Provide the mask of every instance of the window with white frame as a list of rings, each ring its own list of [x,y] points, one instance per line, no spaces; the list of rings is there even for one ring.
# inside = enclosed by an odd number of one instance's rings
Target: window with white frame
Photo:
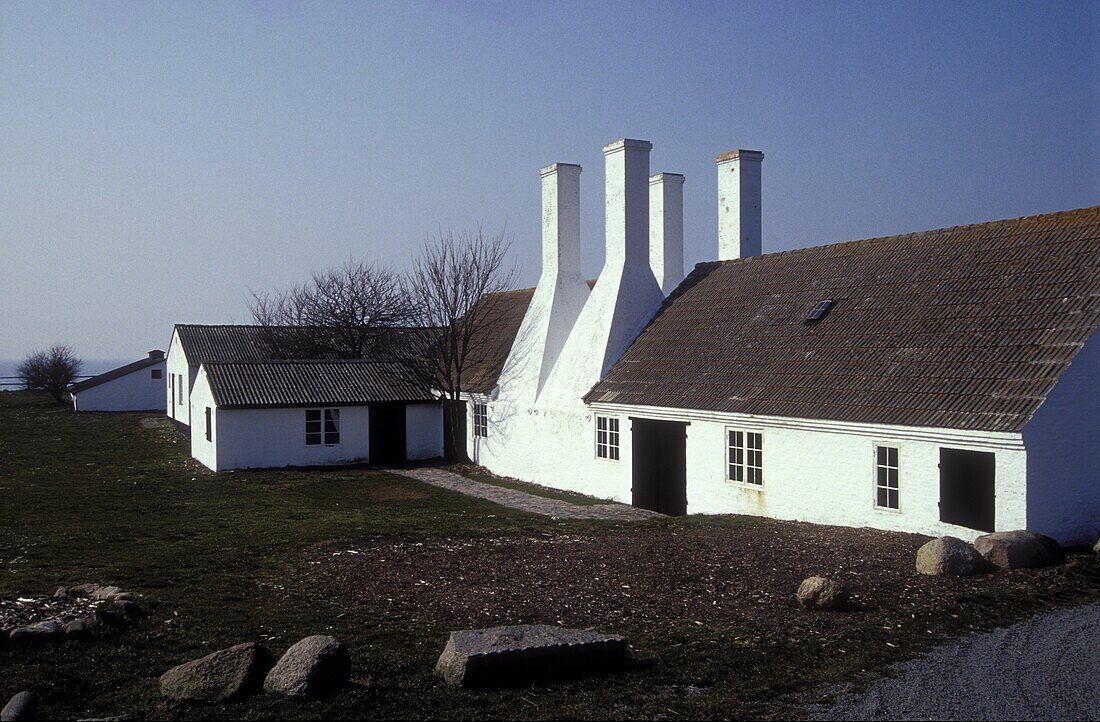
[[[897,447],[876,446],[876,494],[875,505],[880,508],[898,510],[899,506],[899,475],[898,452]]]
[[[731,481],[759,486],[763,484],[762,461],[762,434],[757,432],[749,432],[741,430],[727,429],[727,465],[728,469],[727,477]]]
[[[324,445],[329,446],[340,445],[340,408],[326,408],[324,409],[306,409],[305,414],[305,427],[306,445]]]
[[[179,374],[177,382],[178,398],[178,404],[184,404],[184,392],[183,375]]]
[[[487,404],[483,403],[474,403],[474,436],[483,438],[488,437],[488,421]]]
[[[619,418],[607,416],[596,416],[596,457],[611,460],[620,460],[620,435]]]
[[[205,407],[205,437],[207,441],[212,441],[212,411],[211,407]]]

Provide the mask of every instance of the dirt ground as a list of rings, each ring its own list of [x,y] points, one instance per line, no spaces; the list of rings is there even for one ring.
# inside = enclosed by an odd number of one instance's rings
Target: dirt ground
[[[545,623],[654,634],[688,625],[747,631],[746,641],[776,635],[827,637],[878,616],[894,620],[953,605],[958,594],[1028,587],[1028,572],[1005,572],[960,579],[929,577],[914,572],[915,552],[928,538],[916,535],[768,520],[731,517],[704,525],[625,525],[576,531],[507,534],[472,538],[444,536],[412,539],[390,538],[329,542],[308,549],[310,586],[343,601],[454,629],[518,623]],[[810,575],[824,575],[851,584],[857,611],[846,614],[813,614],[800,609],[793,594],[801,580]]]

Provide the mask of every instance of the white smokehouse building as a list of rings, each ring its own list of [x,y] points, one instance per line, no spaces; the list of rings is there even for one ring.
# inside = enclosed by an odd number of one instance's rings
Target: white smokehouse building
[[[471,458],[497,473],[671,513],[736,513],[970,538],[987,531],[1029,528],[1070,543],[1094,539],[1100,527],[1100,347],[1094,333],[1100,313],[1100,207],[761,255],[761,152],[738,150],[718,156],[719,257],[683,277],[682,175],[650,175],[648,141],[623,140],[606,146],[606,261],[592,290],[579,273],[579,165],[558,164],[542,169],[543,269],[537,288],[500,297],[510,309],[483,344],[500,352],[480,367],[468,398],[468,441]]]
[[[145,358],[71,385],[69,389],[75,411],[156,411],[165,409],[164,384],[165,359],[163,350],[151,350]]]

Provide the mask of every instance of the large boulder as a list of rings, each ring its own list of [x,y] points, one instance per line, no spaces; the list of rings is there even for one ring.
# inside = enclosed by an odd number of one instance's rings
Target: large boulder
[[[436,664],[435,673],[450,685],[468,687],[496,687],[539,682],[566,677],[603,674],[619,670],[626,662],[627,640],[620,636],[603,634],[589,630],[572,629],[547,625],[517,625],[452,632],[445,648]]]
[[[169,669],[159,679],[161,694],[173,700],[204,702],[222,702],[239,698],[259,690],[264,677],[273,664],[273,656],[267,649],[254,643],[243,643]]]
[[[1016,531],[1000,532],[979,536],[974,543],[974,547],[985,559],[998,567],[1010,569],[1043,567],[1062,563],[1066,557],[1059,543],[1047,536],[1030,531],[1018,530]]]
[[[948,536],[943,536],[928,542],[919,549],[916,556],[916,571],[922,574],[952,576],[964,576],[993,570],[993,566],[972,546],[959,538]]]
[[[264,683],[265,690],[303,698],[315,698],[332,694],[347,684],[350,678],[351,662],[348,649],[332,636],[315,635],[303,639],[291,646],[268,673]]]
[[[824,577],[814,576],[806,579],[799,585],[796,595],[799,602],[804,608],[829,611],[839,611],[847,608],[850,598],[850,592],[846,585]]]
[[[36,701],[33,691],[28,690],[15,694],[0,711],[0,722],[26,722],[33,719],[35,715]]]

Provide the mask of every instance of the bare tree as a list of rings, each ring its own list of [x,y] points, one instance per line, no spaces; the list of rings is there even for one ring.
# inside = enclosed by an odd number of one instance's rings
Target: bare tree
[[[479,339],[486,339],[501,320],[503,309],[500,293],[511,288],[515,279],[515,269],[504,265],[510,241],[504,230],[488,237],[479,226],[475,233],[466,232],[456,235],[449,231],[426,243],[421,257],[416,260],[406,282],[407,294],[416,318],[419,337],[414,358],[416,371],[427,375],[426,382],[442,391],[448,411],[445,431],[450,460],[465,459],[465,439],[459,418],[464,420],[462,398],[467,373],[480,358],[478,351]]]
[[[17,373],[28,390],[43,390],[49,393],[58,404],[63,403],[63,395],[83,367],[83,363],[69,345],[56,345],[45,351],[37,351],[29,355],[18,367]]]
[[[403,292],[400,277],[389,268],[362,261],[351,260],[341,266],[314,273],[310,281],[273,294],[253,292],[249,307],[255,322],[264,328],[264,338],[274,356],[281,358],[311,358],[354,359],[380,356],[383,346],[390,342],[388,330],[407,327],[413,320],[408,298]]]

